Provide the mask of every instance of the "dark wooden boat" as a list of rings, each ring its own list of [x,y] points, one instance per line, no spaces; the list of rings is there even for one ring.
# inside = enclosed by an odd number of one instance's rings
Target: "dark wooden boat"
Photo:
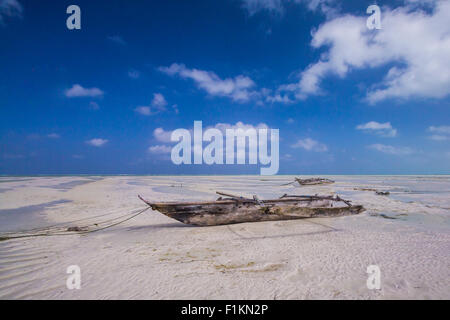
[[[329,179],[323,178],[313,178],[305,179],[295,178],[296,181],[301,185],[315,185],[326,184],[330,184],[334,183],[334,181]]]
[[[365,210],[362,205],[353,205],[348,201],[342,199],[338,196],[334,197],[328,196],[314,196],[284,195],[278,199],[272,200],[259,200],[255,195],[253,199],[235,196],[223,193],[216,192],[229,198],[220,198],[215,201],[189,202],[151,202],[139,197],[143,201],[153,209],[169,217],[186,224],[201,226],[207,226],[231,224],[247,222],[286,220],[319,217],[333,217],[358,214]]]
[[[335,181],[329,179],[323,178],[309,178],[307,179],[295,178],[295,180],[291,182],[284,184],[280,185],[283,186],[289,185],[297,183],[302,186],[315,185],[331,184],[335,182]]]

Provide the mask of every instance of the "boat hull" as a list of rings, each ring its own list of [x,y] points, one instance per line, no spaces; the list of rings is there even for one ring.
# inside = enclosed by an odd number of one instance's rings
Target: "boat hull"
[[[359,214],[365,209],[361,206],[357,205],[353,206],[330,207],[328,202],[318,201],[312,206],[310,201],[307,205],[303,201],[290,201],[265,201],[263,205],[256,205],[253,203],[241,203],[233,201],[223,201],[199,203],[149,203],[152,209],[181,222],[187,224],[199,226],[209,226],[231,224],[250,222],[285,220],[319,217],[334,217]]]

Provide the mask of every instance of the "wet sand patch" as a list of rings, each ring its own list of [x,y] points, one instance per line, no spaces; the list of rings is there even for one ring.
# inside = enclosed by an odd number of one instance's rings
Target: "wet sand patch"
[[[76,180],[65,182],[60,183],[55,185],[44,185],[38,186],[42,188],[46,188],[55,189],[64,192],[66,192],[78,186],[80,186],[94,182],[99,181],[99,179],[91,179],[87,180]]]
[[[17,208],[11,209],[0,209],[0,232],[6,232],[24,230],[30,228],[34,228],[38,227],[44,223],[43,218],[41,214],[47,209],[57,206],[57,205],[71,202],[70,200],[62,199],[59,200],[43,203],[36,205],[25,206]]]

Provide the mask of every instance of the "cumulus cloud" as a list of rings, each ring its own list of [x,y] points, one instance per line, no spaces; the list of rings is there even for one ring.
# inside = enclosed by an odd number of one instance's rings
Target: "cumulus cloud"
[[[242,7],[246,10],[247,10],[250,15],[253,15],[258,12],[261,11],[265,10],[270,11],[277,13],[283,13],[284,9],[283,5],[281,0],[243,0],[242,3]]]
[[[293,148],[301,148],[308,151],[321,152],[325,152],[329,149],[326,145],[319,142],[313,139],[309,138],[304,138],[306,139],[301,139],[296,142],[296,143],[290,146]]]
[[[249,14],[251,16],[261,11],[264,11],[280,15],[284,14],[286,5],[294,3],[300,4],[304,4],[309,10],[314,11],[320,10],[322,12],[327,15],[333,14],[337,9],[333,6],[336,0],[242,0],[242,6]]]
[[[450,126],[430,126],[428,129],[430,132],[444,134],[449,134],[450,136]]]
[[[167,105],[167,102],[162,94],[158,93],[154,93],[154,96],[152,102],[152,106],[156,107],[163,108]]]
[[[100,147],[106,144],[109,141],[106,139],[99,138],[96,138],[86,141],[87,144],[92,146],[99,147]]]
[[[245,130],[252,129],[258,130],[259,129],[269,129],[269,127],[264,123],[260,123],[257,125],[246,124],[240,121],[234,124],[226,123],[218,123],[212,127],[207,127],[207,129],[211,128],[215,128],[220,130],[223,134],[225,134],[227,129],[241,129]]]
[[[135,112],[139,113],[139,114],[147,116],[154,115],[161,112],[165,111],[166,109],[167,102],[163,95],[159,93],[155,93],[154,92],[152,101],[150,106],[139,106],[135,108]]]
[[[98,97],[103,95],[104,93],[103,91],[97,88],[85,88],[78,84],[73,84],[72,88],[68,89],[65,91],[65,95],[70,98],[75,97]]]
[[[0,0],[0,25],[4,25],[5,23],[5,18],[11,18],[15,17],[20,18],[22,17],[23,8],[21,4],[16,0]]]
[[[394,155],[409,155],[415,152],[414,151],[414,150],[408,147],[396,147],[388,145],[378,144],[374,144],[369,146],[368,147],[368,148],[384,153]]]
[[[402,7],[394,9],[383,7],[382,14],[382,30],[369,30],[366,26],[367,16],[342,15],[324,23],[314,32],[311,44],[313,48],[327,47],[326,51],[317,62],[310,65],[302,73],[298,82],[280,86],[279,91],[293,95],[296,99],[304,99],[310,95],[322,95],[321,81],[328,76],[333,75],[343,78],[351,71],[375,68],[389,64],[394,64],[385,75],[384,79],[369,89],[366,95],[367,101],[372,104],[390,98],[397,98],[404,99],[421,97],[428,98],[442,98],[450,94],[450,23],[450,1],[438,0],[429,3],[434,7],[427,11],[409,2]]]
[[[430,126],[428,129],[429,132],[434,133],[429,137],[431,140],[438,141],[446,141],[450,140],[450,126]]]
[[[445,141],[450,140],[450,136],[438,135],[432,135],[429,137],[431,140],[438,141]]]
[[[170,76],[178,76],[183,79],[190,79],[194,81],[199,88],[205,90],[210,96],[216,96],[227,97],[237,102],[245,102],[249,101],[251,97],[257,95],[257,92],[251,89],[255,86],[255,84],[252,79],[246,76],[241,75],[231,78],[222,79],[212,71],[207,71],[196,69],[189,69],[183,64],[174,63],[168,67],[159,67],[158,70]]]
[[[262,93],[265,97],[265,101],[269,103],[281,103],[288,104],[293,103],[296,101],[292,99],[287,95],[285,94],[281,95],[280,93],[272,93],[272,90],[262,90]]]
[[[397,130],[393,128],[390,122],[382,123],[381,123],[374,121],[370,121],[370,122],[363,124],[358,125],[356,128],[358,130],[362,130],[365,132],[373,133],[384,137],[395,137],[397,134]]]
[[[150,107],[146,106],[139,106],[135,108],[135,112],[136,112],[142,115],[149,116],[153,114]]]
[[[172,131],[166,131],[162,128],[156,128],[153,133],[154,138],[157,140],[157,141],[166,143],[171,142],[171,135]]]

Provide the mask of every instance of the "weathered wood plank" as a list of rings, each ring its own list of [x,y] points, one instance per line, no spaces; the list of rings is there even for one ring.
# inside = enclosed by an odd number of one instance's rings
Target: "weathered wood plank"
[[[156,210],[167,216],[184,223],[200,226],[207,226],[240,223],[245,222],[270,221],[296,219],[326,216],[330,217],[357,214],[365,210],[362,206],[352,205],[347,201],[340,198],[313,196],[285,196],[284,198],[273,200],[259,200],[233,196],[233,200],[222,200],[210,202],[168,202],[152,203],[139,196],[140,199]]]

